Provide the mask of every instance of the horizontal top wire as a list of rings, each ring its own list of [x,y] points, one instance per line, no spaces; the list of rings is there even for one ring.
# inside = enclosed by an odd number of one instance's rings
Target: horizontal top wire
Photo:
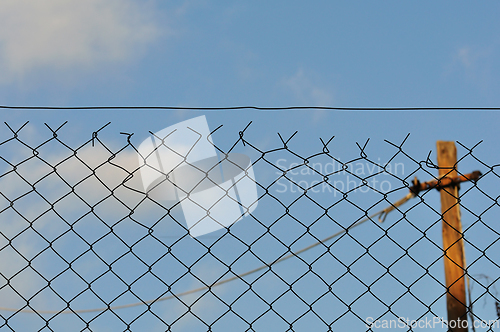
[[[320,106],[298,106],[270,107],[248,106],[211,107],[193,107],[171,106],[16,106],[0,105],[0,109],[13,110],[140,110],[181,110],[204,111],[220,111],[243,110],[274,111],[301,110],[308,110],[306,109],[317,110],[344,111],[499,111],[500,107],[342,107]]]

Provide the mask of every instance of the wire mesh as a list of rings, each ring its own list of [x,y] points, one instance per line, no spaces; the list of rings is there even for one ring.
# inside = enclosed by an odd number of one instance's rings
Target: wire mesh
[[[141,170],[149,166],[130,135],[125,133],[119,148],[100,140],[99,133],[104,127],[89,135],[90,139],[77,147],[67,145],[56,130],[48,126],[49,137],[35,144],[23,136],[23,127],[14,129],[7,125],[10,137],[0,143],[0,331],[314,331],[398,329],[409,331],[426,327],[446,331],[446,286],[444,281],[441,230],[442,219],[437,191],[422,191],[405,205],[393,204],[408,193],[414,175],[424,180],[437,179],[437,167],[428,156],[423,162],[404,149],[404,143],[386,143],[391,152],[382,162],[368,156],[369,143],[358,145],[355,158],[341,162],[330,149],[333,139],[321,140],[320,150],[303,155],[293,149],[293,135],[274,148],[263,150],[245,138],[248,127],[237,133],[235,141],[226,151],[216,146],[222,158],[238,149],[251,156],[258,196],[258,208],[240,221],[215,232],[197,237],[191,236],[182,212],[182,200],[191,200],[189,192],[173,204],[158,200],[140,186]],[[462,153],[457,168],[459,176],[479,168],[483,174],[478,181],[463,183],[459,197],[464,225],[463,235],[468,265],[463,273],[470,279],[469,330],[498,331],[499,299],[495,286],[499,278],[498,181],[497,165],[486,165],[472,148],[460,144]],[[377,217],[388,206],[394,208],[383,224]],[[231,189],[212,181],[229,198]],[[172,181],[164,172],[162,181]]]

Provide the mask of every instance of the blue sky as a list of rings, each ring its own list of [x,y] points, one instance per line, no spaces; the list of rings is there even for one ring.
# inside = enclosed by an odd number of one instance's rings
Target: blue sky
[[[0,95],[6,104],[41,105],[168,105],[205,106],[250,105],[281,106],[289,105],[388,106],[497,106],[499,41],[497,15],[498,3],[491,1],[479,5],[462,2],[420,3],[389,1],[382,3],[343,3],[322,1],[313,6],[299,2],[281,1],[271,3],[243,1],[237,2],[223,1],[215,3],[207,1],[125,2],[97,0],[73,7],[54,0],[39,8],[26,1],[6,1],[1,7],[4,16],[0,38],[2,45],[2,83]],[[24,15],[10,15],[21,11]]]
[[[252,105],[266,107],[307,106],[360,107],[498,107],[500,103],[500,40],[498,15],[500,4],[494,1],[477,3],[420,1],[348,2],[318,1],[313,4],[295,1],[220,1],[190,0],[180,1],[92,0],[71,3],[61,0],[50,0],[40,3],[24,0],[3,0],[0,6],[0,104],[14,106],[148,106],[217,107]],[[115,150],[127,143],[121,132],[134,133],[132,141],[137,147],[148,135],[185,119],[205,114],[211,129],[224,125],[214,136],[214,142],[226,150],[239,138],[238,133],[252,120],[245,137],[263,151],[281,147],[278,131],[286,138],[298,131],[288,147],[302,156],[312,155],[322,149],[319,138],[335,137],[331,144],[332,155],[344,162],[360,155],[356,143],[363,144],[369,139],[368,155],[384,163],[397,151],[383,139],[399,144],[411,133],[403,149],[418,161],[425,159],[437,140],[456,140],[470,148],[483,139],[475,154],[488,165],[499,165],[498,128],[500,114],[493,111],[372,111],[364,112],[304,110],[263,112],[246,110],[234,111],[166,111],[137,109],[76,111],[2,110],[1,119],[14,128],[31,121],[22,132],[22,138],[34,146],[51,136],[44,124],[56,127],[68,120],[60,132],[60,138],[74,148],[92,138],[92,132],[111,121],[98,137]],[[271,241],[263,242],[260,254],[271,259],[283,249]],[[275,169],[256,164],[256,176],[259,181],[272,181]],[[270,203],[263,202],[255,213],[259,220],[280,211]],[[358,302],[357,313],[366,316],[382,310],[366,300]],[[339,224],[347,225],[360,216],[347,208],[339,212]],[[250,222],[237,224],[242,235],[259,234],[259,225]],[[467,157],[458,168],[466,173],[484,167]],[[104,331],[122,328],[120,321],[107,323],[96,320],[95,329]],[[478,262],[477,273],[487,273],[496,278],[499,268]],[[369,231],[357,230],[360,241],[371,241],[378,228],[372,224]],[[356,282],[351,280],[338,292],[347,299],[353,296]],[[481,212],[487,204],[478,192],[469,199]],[[349,317],[336,323],[340,329],[360,323],[358,318]],[[171,318],[181,309],[163,304],[158,310]],[[422,261],[439,254],[426,247],[416,254]],[[296,230],[275,226],[286,242]],[[205,328],[188,319],[179,329],[193,330]],[[59,146],[46,152],[49,159],[56,160],[64,149]],[[346,241],[353,254],[337,253],[347,261],[355,257],[356,244]],[[103,305],[91,298],[74,303],[83,307]],[[24,156],[14,147],[3,147],[5,156]],[[254,160],[260,156],[251,148],[238,146],[239,152],[248,153]],[[407,177],[414,169],[415,163],[402,159]],[[471,237],[479,242],[486,229],[471,230]],[[493,315],[491,300],[481,313],[491,320]],[[380,291],[390,297],[394,284],[388,281]],[[431,280],[420,289],[423,295],[426,289],[441,291]],[[277,154],[270,159],[273,164],[280,158],[290,158],[281,164],[293,163],[292,157]],[[436,215],[424,209],[418,213],[435,223]],[[245,260],[239,272],[257,266],[253,260]],[[188,280],[178,286],[182,291],[199,285]],[[389,242],[386,248],[379,248],[379,257],[393,253]],[[206,262],[209,279],[220,271]],[[372,199],[359,194],[354,198],[369,206]],[[437,192],[428,195],[434,207],[439,208]],[[484,187],[496,198],[496,188],[493,181]],[[0,132],[0,141],[12,136],[5,126]],[[294,265],[283,267],[283,275],[294,275]],[[299,306],[290,304],[282,309],[292,315]],[[436,313],[444,315],[444,301],[436,303]],[[141,296],[155,298],[154,292],[143,287]],[[405,229],[395,231],[395,237],[405,242]],[[464,226],[475,221],[471,214],[464,213]],[[163,325],[144,322],[148,328],[161,330]],[[265,292],[279,289],[270,279]],[[334,227],[321,226],[319,233],[336,231]],[[247,299],[257,313],[259,300]],[[111,287],[95,285],[104,293],[113,291]],[[225,289],[227,297],[238,293],[238,285],[235,290]],[[119,304],[134,302],[136,298],[121,298]],[[99,149],[89,161],[106,155]],[[335,274],[342,270],[330,271],[326,263],[317,266]],[[405,305],[416,310],[418,305],[408,300]],[[133,237],[134,229],[130,227],[123,235]],[[272,320],[268,324],[280,329],[280,322]],[[392,198],[399,199],[407,191],[399,191]],[[435,273],[442,278],[441,265],[437,265]],[[293,199],[292,193],[284,193],[283,200]],[[469,261],[479,254],[471,248]],[[249,305],[239,309],[253,315]],[[388,216],[387,223],[397,221],[397,216]],[[422,180],[429,179],[429,174],[418,173]],[[159,269],[164,272],[170,268],[166,262]],[[235,249],[238,245],[227,240],[227,246]],[[168,226],[160,226],[160,231],[169,232]],[[438,228],[431,233],[439,240]],[[202,308],[214,303],[207,299]],[[321,287],[306,290],[313,294]],[[328,195],[317,199],[328,201]],[[459,148],[459,157],[466,150]]]

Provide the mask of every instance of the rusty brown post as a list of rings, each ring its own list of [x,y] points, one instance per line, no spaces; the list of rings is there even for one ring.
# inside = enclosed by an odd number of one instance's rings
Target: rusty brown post
[[[449,329],[454,332],[467,332],[467,310],[465,288],[464,265],[464,246],[460,212],[458,200],[458,185],[454,185],[440,189],[441,200],[442,222],[442,230],[444,257],[445,279],[447,290],[446,298]],[[439,168],[439,177],[448,177],[453,178],[457,177],[456,167],[457,161],[457,155],[455,143],[451,141],[437,141],[437,160]]]

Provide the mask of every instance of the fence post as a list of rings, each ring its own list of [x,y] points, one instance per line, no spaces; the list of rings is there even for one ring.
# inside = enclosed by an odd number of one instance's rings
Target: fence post
[[[442,223],[442,230],[444,257],[445,279],[447,290],[446,298],[447,302],[447,313],[449,326],[449,330],[456,332],[468,332],[467,324],[467,311],[465,289],[464,266],[464,246],[458,196],[458,185],[440,189],[441,201]],[[437,141],[437,160],[439,168],[439,176],[453,177],[457,176],[456,168],[457,160],[457,155],[455,142],[451,141]]]

